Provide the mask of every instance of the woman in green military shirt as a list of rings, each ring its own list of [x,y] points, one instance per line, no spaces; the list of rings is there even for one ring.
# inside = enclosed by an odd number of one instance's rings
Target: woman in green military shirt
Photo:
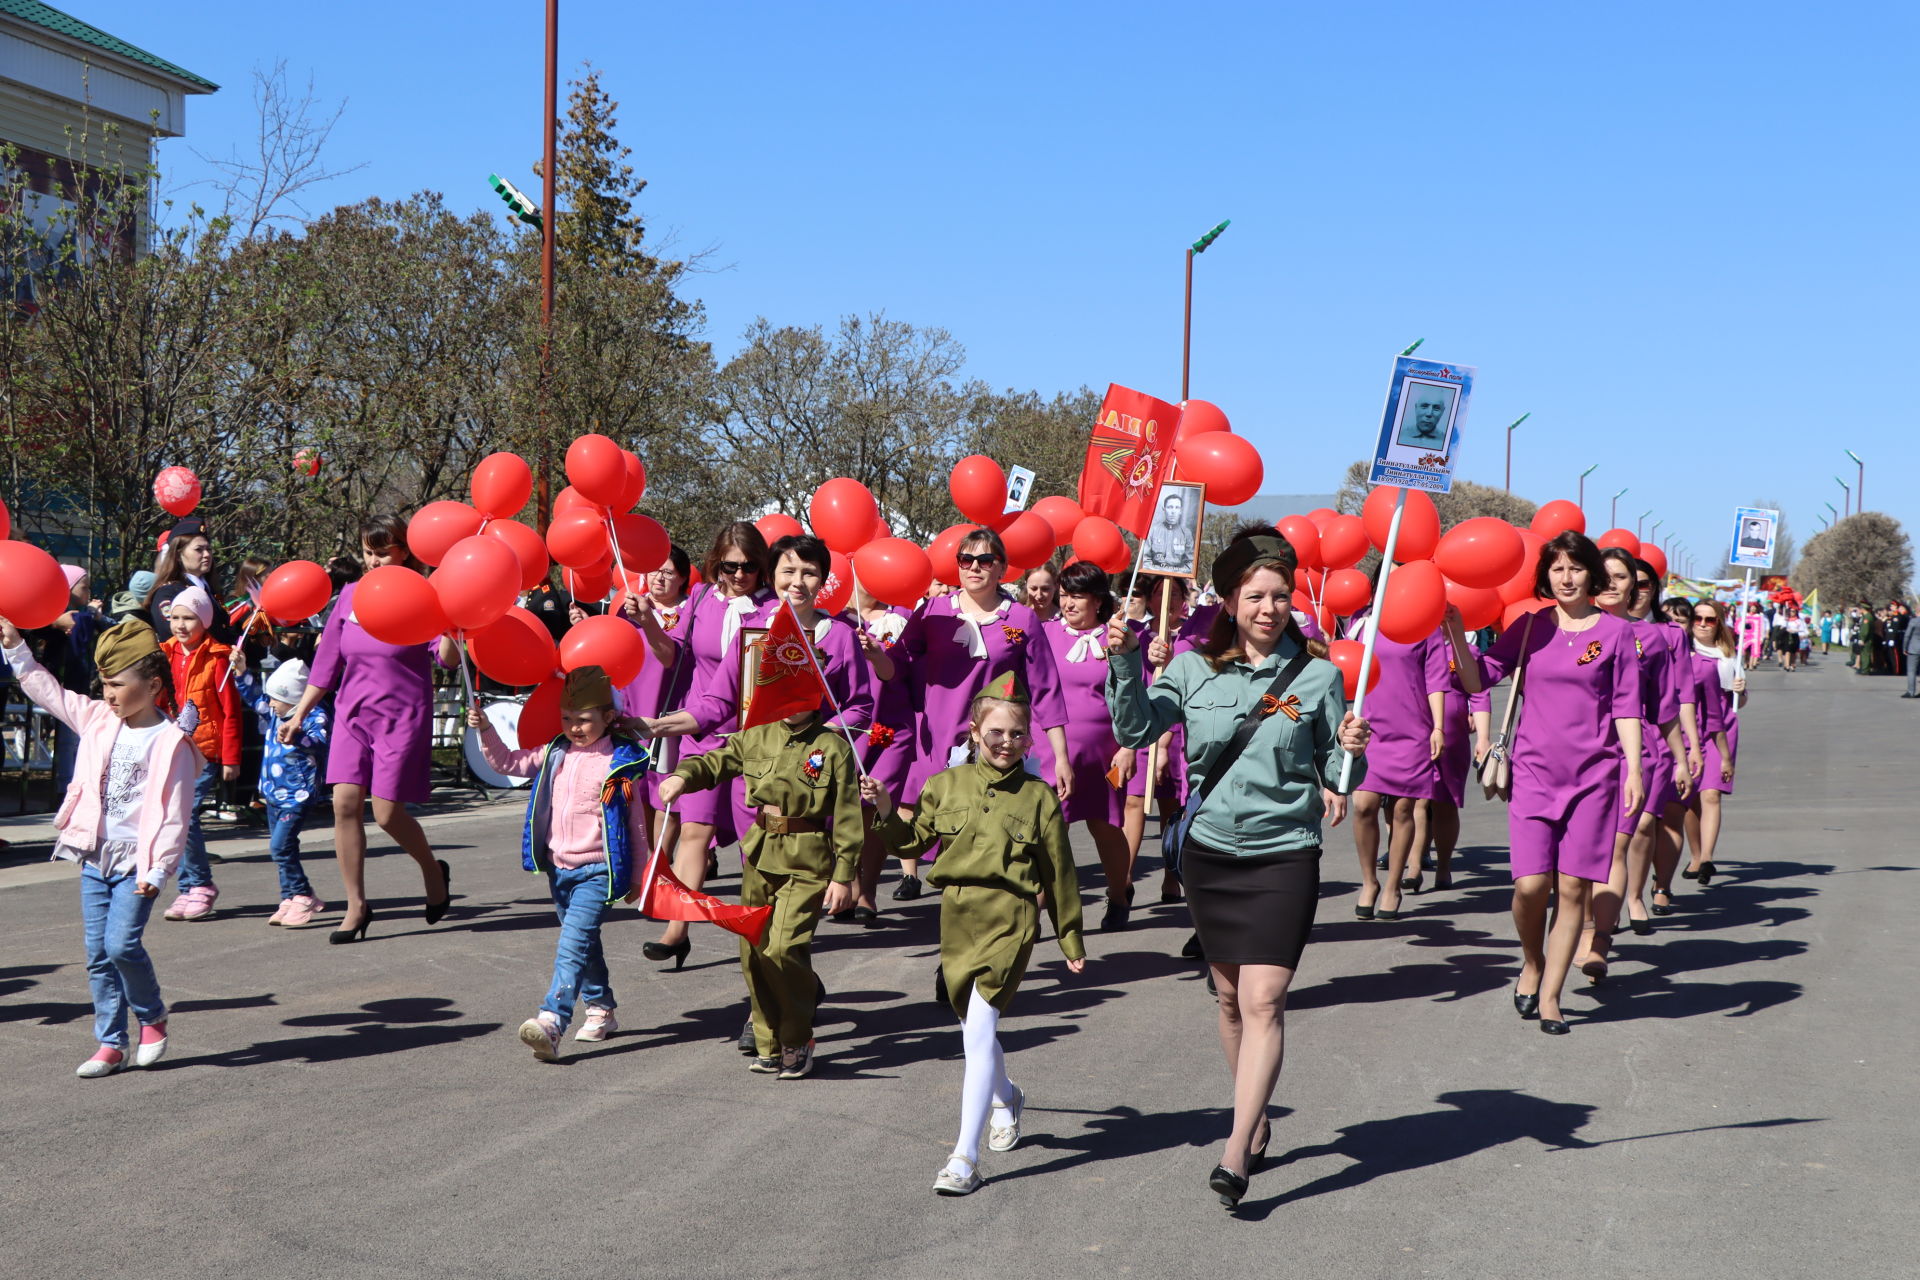
[[[1344,750],[1359,758],[1371,737],[1368,725],[1347,711],[1340,670],[1325,659],[1325,646],[1304,637],[1290,609],[1296,560],[1291,544],[1267,531],[1242,530],[1212,563],[1212,579],[1224,602],[1201,646],[1175,657],[1150,687],[1144,679],[1136,634],[1120,617],[1110,625],[1108,702],[1122,746],[1144,747],[1178,724],[1185,724],[1190,797],[1197,797],[1181,855],[1187,897],[1217,991],[1220,1036],[1235,1083],[1233,1128],[1208,1184],[1229,1208],[1238,1203],[1272,1133],[1266,1113],[1284,1058],[1284,1003],[1312,923],[1318,895],[1322,816],[1331,808],[1338,823],[1346,800],[1331,793]],[[1256,725],[1244,748],[1218,780],[1208,776],[1243,722]],[[1303,651],[1311,656],[1277,695],[1274,682]],[[1355,759],[1349,790],[1364,778],[1364,760]]]
[[[1082,972],[1085,956],[1076,872],[1056,792],[1022,767],[1031,743],[1030,707],[1008,672],[972,700],[969,731],[976,761],[950,768],[927,780],[910,823],[899,818],[886,787],[869,777],[862,782],[863,796],[883,815],[882,832],[897,853],[917,858],[938,842],[942,851],[927,876],[928,885],[941,890],[941,964],[944,987],[962,1022],[966,1058],[959,1139],[933,1186],[938,1195],[967,1195],[982,1185],[977,1163],[983,1129],[991,1151],[1011,1151],[1019,1140],[1025,1095],[1008,1078],[996,1028],[1021,982],[1038,936],[1041,893],[1070,972]]]
[[[743,836],[742,905],[771,905],[774,909],[761,947],[741,939],[741,961],[752,1003],[756,1056],[750,1069],[793,1081],[810,1074],[814,1061],[813,1022],[820,986],[811,964],[811,944],[822,909],[831,914],[848,908],[863,841],[858,764],[846,739],[824,726],[817,709],[734,733],[716,750],[686,760],[659,785],[663,809],[685,791],[710,789],[744,776],[748,805],[757,811],[754,823]]]

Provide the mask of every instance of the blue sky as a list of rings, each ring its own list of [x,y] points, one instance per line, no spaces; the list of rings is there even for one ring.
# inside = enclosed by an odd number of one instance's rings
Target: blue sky
[[[1920,9],[1903,5],[1671,4],[752,4],[648,5],[562,0],[562,76],[590,57],[618,99],[652,228],[729,266],[695,282],[723,358],[755,315],[801,325],[870,310],[951,330],[970,352],[969,376],[1048,391],[1115,381],[1178,397],[1182,248],[1223,216],[1234,225],[1197,264],[1193,394],[1216,401],[1265,455],[1268,491],[1326,491],[1371,444],[1392,355],[1418,336],[1426,354],[1479,367],[1460,475],[1501,484],[1504,425],[1530,411],[1515,437],[1514,489],[1536,500],[1571,496],[1586,465],[1590,531],[1603,529],[1617,488],[1623,525],[1649,507],[1709,571],[1723,553],[1734,505],[1776,497],[1803,539],[1856,475],[1844,447],[1867,458],[1870,505],[1915,526],[1920,506],[1897,472],[1913,460],[1909,358],[1917,285],[1913,148]],[[538,0],[306,5],[66,0],[79,16],[227,86],[190,104],[188,145],[216,153],[252,140],[249,74],[278,60],[348,106],[331,148],[334,165],[367,164],[321,194],[324,205],[432,187],[458,208],[487,207],[490,169],[536,189],[542,33]],[[162,157],[182,182],[199,168],[180,142]]]

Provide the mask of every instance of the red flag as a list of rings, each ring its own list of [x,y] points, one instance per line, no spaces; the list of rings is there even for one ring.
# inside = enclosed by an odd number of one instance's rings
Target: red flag
[[[828,695],[810,637],[805,635],[788,601],[774,614],[761,651],[748,704],[741,720],[741,730],[774,723],[801,712],[818,708]]]
[[[750,907],[727,903],[697,890],[690,889],[673,874],[668,861],[656,853],[650,854],[643,880],[644,889],[638,904],[641,913],[655,920],[708,921],[745,938],[757,948],[763,944],[773,908],[769,905]]]
[[[1078,503],[1087,514],[1103,516],[1137,537],[1146,537],[1161,487],[1170,472],[1179,416],[1177,406],[1111,383],[1094,425],[1079,484]]]

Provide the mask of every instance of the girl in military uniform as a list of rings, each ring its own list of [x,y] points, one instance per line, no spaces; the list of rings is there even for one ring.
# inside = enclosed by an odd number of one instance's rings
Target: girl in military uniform
[[[1032,734],[1028,702],[1008,672],[972,700],[969,729],[975,761],[947,769],[926,781],[909,822],[898,816],[885,786],[869,777],[861,786],[865,797],[884,815],[888,841],[905,856],[916,857],[938,842],[943,848],[926,879],[941,891],[941,971],[953,1009],[962,1017],[966,1058],[959,1139],[933,1186],[938,1195],[967,1195],[981,1185],[978,1147],[992,1111],[988,1145],[994,1151],[1011,1151],[1018,1141],[1025,1096],[1008,1078],[996,1027],[1020,985],[1038,936],[1041,893],[1071,973],[1084,969],[1080,898],[1066,827],[1055,790],[1022,769]]]

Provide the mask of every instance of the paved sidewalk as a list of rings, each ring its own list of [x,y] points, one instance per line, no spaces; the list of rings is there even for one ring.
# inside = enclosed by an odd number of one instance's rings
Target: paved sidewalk
[[[378,918],[365,944],[329,948],[324,932],[268,929],[273,869],[262,853],[219,865],[221,917],[203,925],[153,922],[148,937],[175,1013],[173,1053],[161,1068],[88,1083],[71,1074],[92,1046],[72,873],[0,890],[0,1205],[10,1274],[38,1277],[670,1277],[1421,1277],[1674,1276],[1691,1280],[1911,1276],[1915,989],[1913,752],[1920,706],[1830,660],[1804,674],[1759,673],[1716,884],[1686,891],[1655,937],[1623,939],[1610,983],[1568,995],[1573,1035],[1550,1039],[1515,1017],[1507,994],[1516,970],[1498,806],[1470,804],[1459,887],[1418,897],[1398,925],[1353,920],[1351,837],[1331,833],[1320,922],[1294,995],[1272,1153],[1238,1219],[1222,1212],[1202,1184],[1223,1136],[1228,1089],[1204,985],[1176,953],[1187,931],[1182,908],[1159,906],[1151,841],[1133,931],[1091,937],[1088,972],[1074,979],[1047,941],[1003,1031],[1011,1073],[1031,1098],[1021,1148],[983,1161],[989,1184],[969,1200],[937,1201],[929,1184],[952,1140],[962,1067],[953,1019],[930,1002],[937,903],[889,907],[878,930],[823,925],[815,959],[829,988],[816,1078],[789,1084],[750,1074],[733,1047],[744,999],[730,937],[703,926],[685,971],[663,971],[639,955],[657,929],[622,909],[606,934],[624,1030],[602,1046],[568,1044],[563,1065],[538,1065],[512,1035],[546,989],[555,931],[542,884],[517,868],[517,804],[444,815],[433,826],[460,901],[439,927],[423,925],[413,867],[374,832]],[[333,867],[313,858],[314,881],[338,897]],[[1098,863],[1082,847],[1083,884],[1098,895]]]

